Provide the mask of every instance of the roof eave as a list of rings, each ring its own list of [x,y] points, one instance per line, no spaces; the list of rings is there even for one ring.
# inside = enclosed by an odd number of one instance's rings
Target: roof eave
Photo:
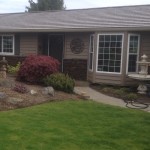
[[[42,28],[26,28],[10,29],[0,29],[0,32],[2,33],[6,33],[19,32],[17,33],[22,32],[95,32],[99,31],[100,32],[107,31],[111,32],[112,31],[150,31],[150,27],[103,27],[101,28],[66,28],[52,29],[46,28],[48,29]]]

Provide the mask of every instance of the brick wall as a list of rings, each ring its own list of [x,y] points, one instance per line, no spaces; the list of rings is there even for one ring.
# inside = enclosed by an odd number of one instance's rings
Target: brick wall
[[[26,58],[22,56],[5,56],[5,58],[8,62],[9,65],[15,66],[18,62],[21,62]],[[0,61],[1,61],[4,56],[0,56]]]
[[[79,59],[64,59],[63,62],[63,72],[68,74],[69,75],[73,78],[77,80],[87,80],[87,60]]]

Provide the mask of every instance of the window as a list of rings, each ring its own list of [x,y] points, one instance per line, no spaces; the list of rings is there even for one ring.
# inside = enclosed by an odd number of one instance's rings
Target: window
[[[14,54],[14,36],[10,35],[0,35],[0,54],[7,54],[5,55],[10,54]]]
[[[94,36],[92,34],[90,37],[90,43],[89,56],[89,70],[91,70],[92,72],[93,68],[93,63],[94,49]]]
[[[127,72],[137,72],[137,64],[139,49],[139,43],[140,37],[139,35],[131,34],[130,34],[128,38],[128,59],[127,63],[128,61],[128,65],[127,69],[128,68]]]
[[[104,35],[99,35],[99,39],[98,52],[97,71],[104,72],[120,73],[121,72],[121,68],[122,48],[123,35],[121,34],[108,34]]]

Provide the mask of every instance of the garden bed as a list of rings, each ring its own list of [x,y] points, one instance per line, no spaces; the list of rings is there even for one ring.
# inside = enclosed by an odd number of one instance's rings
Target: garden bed
[[[15,77],[11,76],[8,76],[6,80],[2,79],[0,81],[0,92],[5,93],[7,97],[3,99],[0,99],[0,111],[2,111],[19,108],[28,107],[30,106],[39,104],[47,102],[58,101],[69,99],[74,100],[72,99],[78,100],[79,98],[79,96],[74,94],[70,94],[63,92],[59,91],[55,91],[55,92],[54,96],[46,94],[43,94],[42,92],[44,88],[43,86],[27,84],[28,83],[23,83],[15,80]],[[15,84],[19,84],[24,86],[27,87],[28,91],[28,92],[23,94],[21,93],[15,92],[17,91],[12,90],[12,88]],[[37,92],[37,94],[33,95],[29,92],[32,90],[33,90]]]
[[[150,104],[150,97],[146,94],[147,95],[139,94],[137,92],[137,87],[135,86],[126,87],[114,86],[106,85],[96,84],[92,84],[90,85],[91,87],[92,88],[106,95],[122,99],[126,101],[136,101],[144,103],[146,103]]]

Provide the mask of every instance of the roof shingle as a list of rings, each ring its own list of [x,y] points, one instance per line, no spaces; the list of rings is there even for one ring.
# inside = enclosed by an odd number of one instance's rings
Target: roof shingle
[[[75,10],[53,11],[38,12],[28,13],[20,13],[0,14],[0,32],[21,31],[33,31],[31,32],[38,31],[62,31],[60,32],[67,31],[89,30],[100,30],[104,29],[131,28],[150,29],[150,5],[142,5],[140,6],[135,6],[113,7],[103,8],[83,9]]]

